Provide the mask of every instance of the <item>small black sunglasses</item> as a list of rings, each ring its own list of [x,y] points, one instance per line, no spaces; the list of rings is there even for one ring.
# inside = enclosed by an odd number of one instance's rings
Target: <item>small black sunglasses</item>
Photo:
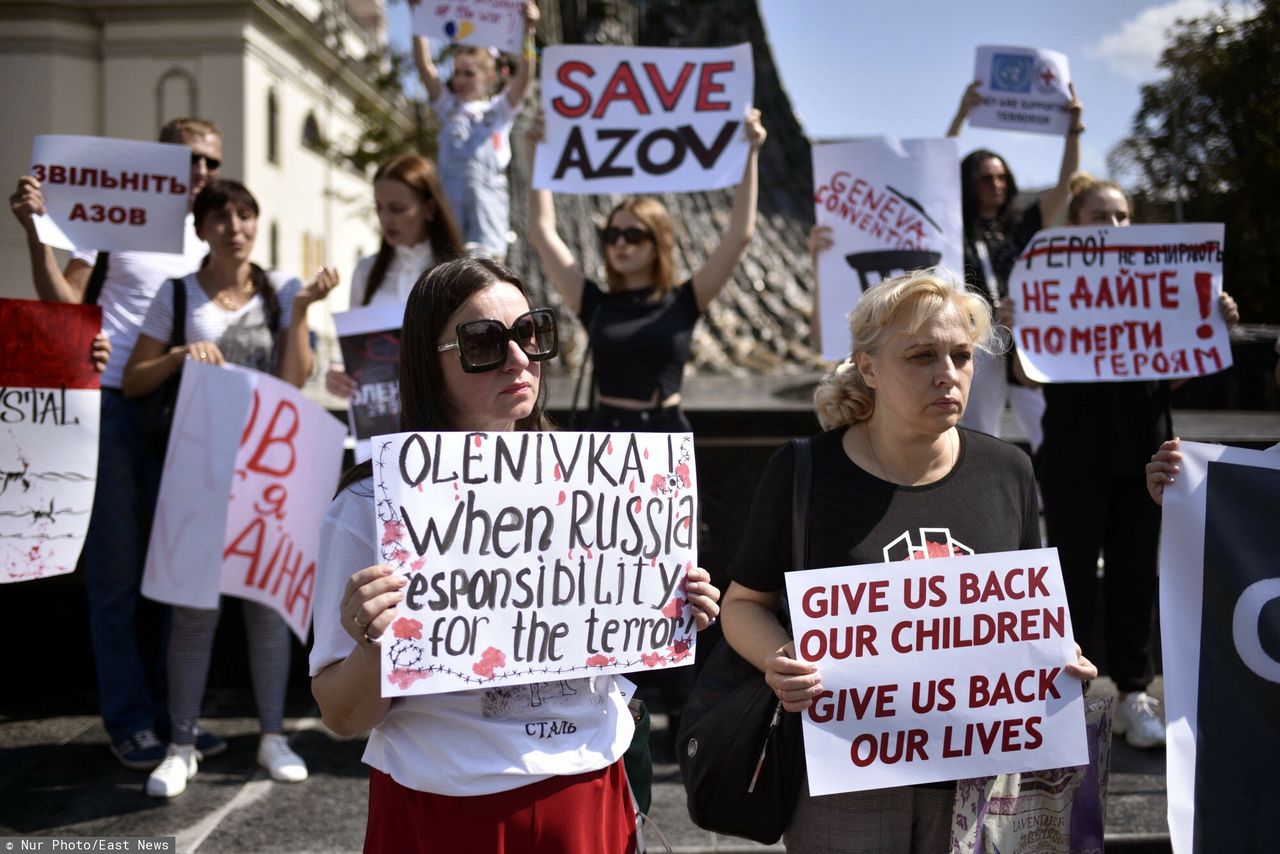
[[[457,339],[437,346],[437,352],[458,349],[463,370],[469,374],[497,369],[505,363],[508,353],[508,342],[514,341],[532,362],[553,358],[557,353],[557,335],[555,315],[549,308],[532,310],[518,317],[509,328],[497,319],[481,319],[458,324],[456,328]]]
[[[190,161],[192,166],[197,166],[202,160],[210,173],[216,171],[221,167],[221,160],[213,157],[192,152]]]
[[[605,246],[611,246],[621,237],[627,245],[636,246],[653,239],[653,234],[648,230],[633,226],[622,229],[615,226],[610,226],[600,231],[602,241]]]

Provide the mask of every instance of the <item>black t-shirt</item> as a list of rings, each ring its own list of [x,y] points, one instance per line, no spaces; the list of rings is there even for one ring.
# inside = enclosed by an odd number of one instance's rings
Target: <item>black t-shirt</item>
[[[1042,478],[1074,480],[1096,478],[1124,477],[1141,479],[1145,477],[1145,465],[1162,442],[1172,437],[1169,384],[1164,381],[1134,382],[1048,383],[1043,386],[1046,407],[1042,419],[1043,441],[1036,455],[1036,471]]]
[[[690,357],[693,328],[701,314],[691,280],[669,289],[658,299],[653,299],[653,289],[606,293],[592,280],[585,280],[579,317],[588,329],[595,367],[595,380],[601,395],[640,400],[650,399],[656,388],[659,401],[681,390],[684,367]]]
[[[1040,540],[1035,483],[1029,458],[1020,449],[992,437],[961,428],[958,460],[950,473],[932,484],[912,487],[895,485],[875,477],[855,464],[842,448],[843,427],[817,436],[812,441],[813,472],[808,525],[809,569],[901,560],[922,549],[927,557],[1039,548]],[[758,592],[782,591],[785,573],[791,568],[793,451],[789,444],[773,455],[758,487],[730,575],[734,581]]]

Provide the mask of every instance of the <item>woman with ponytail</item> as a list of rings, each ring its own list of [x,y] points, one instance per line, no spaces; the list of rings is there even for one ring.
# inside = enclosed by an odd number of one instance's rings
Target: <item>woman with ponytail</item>
[[[380,165],[374,176],[374,201],[383,238],[379,251],[358,261],[352,275],[349,307],[354,309],[372,305],[404,305],[415,283],[421,275],[436,264],[464,254],[462,238],[436,169],[432,162],[414,152],[393,157]],[[357,386],[339,362],[330,366],[326,376],[326,387],[330,393],[347,400],[354,396]]]
[[[249,260],[257,235],[259,207],[245,186],[230,180],[215,180],[204,186],[193,202],[195,233],[209,245],[209,253],[198,272],[166,282],[155,295],[125,370],[122,393],[129,398],[152,394],[190,359],[216,365],[233,364],[273,374],[300,388],[311,370],[313,359],[306,316],[310,303],[323,299],[339,280],[333,269],[322,267],[310,284],[265,271]],[[182,793],[197,770],[196,731],[220,610],[173,606],[167,670],[171,741],[166,758],[152,773],[145,787],[148,795],[168,798]],[[257,759],[276,781],[297,782],[307,777],[306,764],[288,746],[282,731],[284,702],[290,654],[290,632],[284,620],[267,606],[245,600],[242,604],[249,643],[251,672],[262,734]],[[173,325],[181,321],[186,344],[171,346]],[[175,293],[182,288],[185,317],[175,318]]]
[[[811,501],[806,530],[808,569],[1039,548],[1036,490],[1029,459],[1020,450],[997,439],[959,426],[968,398],[976,352],[993,350],[992,316],[988,301],[935,271],[920,271],[885,280],[865,291],[851,316],[852,353],[819,384],[814,403],[824,433],[811,439]],[[824,689],[817,667],[800,659],[776,614],[792,554],[792,503],[795,456],[790,443],[774,455],[761,479],[730,574],[733,579],[721,607],[724,637],[740,655],[755,664],[788,712],[804,712]],[[945,852],[950,833],[955,782],[812,797],[803,789],[783,839],[789,852]],[[1080,656],[1065,669],[1079,679],[1093,678],[1097,669]]]

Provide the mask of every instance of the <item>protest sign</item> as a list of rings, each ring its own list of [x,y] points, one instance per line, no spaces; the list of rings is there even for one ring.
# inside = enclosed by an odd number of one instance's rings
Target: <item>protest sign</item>
[[[99,306],[0,299],[0,431],[0,583],[32,580],[73,571],[82,548],[92,509],[97,473],[100,407],[99,377],[90,360],[92,341],[101,329],[101,310]]]
[[[1228,334],[1218,303],[1222,288],[1223,225],[1217,223],[1115,227],[1084,226],[1049,229],[1037,233],[1015,264],[1008,284],[1015,311],[1014,335],[1023,369],[1029,378],[1040,383],[1150,380],[1192,377],[1223,371],[1233,363]]]
[[[1067,107],[1071,99],[1068,85],[1070,78],[1066,55],[1054,51],[1017,47],[979,46],[976,53],[974,79],[982,82],[978,90],[983,101],[970,110],[968,120],[971,127],[1011,130],[1058,135],[1066,134],[1070,120]]]
[[[167,253],[182,253],[188,203],[191,149],[184,145],[73,135],[47,135],[34,137],[30,173],[40,181],[47,214],[33,218],[40,241],[55,248],[106,251],[134,250]]]
[[[954,139],[903,140],[883,138],[856,142],[814,145],[812,150],[815,187],[814,203],[816,224],[830,227],[833,246],[819,255],[820,308],[823,355],[829,359],[841,359],[848,355],[849,337],[847,318],[864,290],[884,278],[904,271],[940,265],[963,275],[963,241],[958,148]]]
[[[696,558],[697,487],[692,434],[474,432],[466,433],[403,433],[374,439],[374,482],[381,561],[410,579],[397,615],[381,643],[383,696],[441,693],[485,686],[521,684],[692,664],[696,631],[683,583]]]
[[[370,459],[369,441],[373,436],[393,433],[399,431],[400,405],[398,387],[400,332],[404,310],[400,305],[378,305],[333,314],[346,372],[359,386],[349,403],[348,415],[351,432],[356,439],[355,457],[358,462]]]
[[[737,185],[742,177],[750,148],[741,125],[751,104],[754,81],[750,44],[722,48],[634,48],[572,45],[547,47],[542,56],[542,104],[546,122],[544,139],[536,151],[533,186],[565,193],[646,193],[703,191]]]
[[[464,46],[494,47],[507,54],[519,54],[524,31],[525,0],[410,0],[413,17],[413,34]]]
[[[189,362],[184,369],[147,557],[142,592],[151,599],[194,608],[216,608],[219,593],[249,599],[274,607],[303,642],[309,629],[320,525],[336,487],[342,459],[343,426],[291,385],[261,373],[234,367],[216,367]]]
[[[1164,491],[1160,551],[1160,600],[1167,726],[1168,817],[1173,850],[1178,853],[1265,850],[1273,845],[1272,816],[1280,797],[1280,783],[1275,766],[1280,750],[1280,572],[1275,557],[1276,508],[1280,506],[1280,453],[1183,442],[1179,475]]]
[[[1076,656],[1056,549],[942,557],[786,573],[786,580],[797,658],[816,664],[824,689],[802,717],[810,794],[819,795],[1085,764],[1088,760],[1081,683],[1063,670]],[[929,542],[930,530],[921,530],[921,542]]]

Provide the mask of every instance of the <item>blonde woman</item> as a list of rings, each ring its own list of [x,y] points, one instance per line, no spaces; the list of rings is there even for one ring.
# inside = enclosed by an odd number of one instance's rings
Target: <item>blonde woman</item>
[[[815,407],[824,433],[812,439],[812,497],[807,533],[811,568],[879,563],[922,555],[931,557],[1037,548],[1040,544],[1035,486],[1029,459],[1019,449],[994,438],[957,426],[967,404],[975,353],[992,347],[992,318],[987,301],[931,270],[890,278],[866,290],[851,317],[852,354],[823,380],[815,395]],[[722,621],[726,641],[760,669],[788,712],[803,712],[823,689],[821,672],[798,657],[776,613],[791,553],[793,453],[788,445],[774,456],[763,475],[730,574],[733,580],[723,602]],[[816,797],[803,790],[783,840],[790,852],[934,852],[947,850],[953,803],[954,782]],[[1076,678],[1092,678],[1097,670],[1083,656],[1066,668]]]

